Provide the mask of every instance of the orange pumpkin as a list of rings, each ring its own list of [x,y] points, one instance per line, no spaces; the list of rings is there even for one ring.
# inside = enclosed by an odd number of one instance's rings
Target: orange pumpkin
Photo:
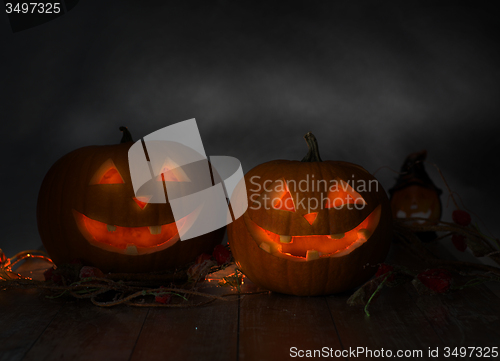
[[[215,245],[220,244],[224,236],[225,228],[182,242],[179,238],[178,227],[188,226],[194,222],[193,215],[188,215],[176,223],[169,203],[148,203],[148,198],[136,198],[132,185],[128,160],[128,150],[134,143],[126,127],[120,127],[124,134],[121,144],[115,145],[91,146],[78,149],[61,158],[50,168],[43,181],[39,194],[37,208],[37,218],[39,233],[47,252],[57,265],[68,263],[75,259],[80,259],[85,264],[97,267],[106,272],[145,272],[177,268],[191,262],[201,253],[211,253]],[[163,191],[163,178],[150,180],[154,187]],[[171,173],[169,181],[180,181]]]
[[[423,224],[435,224],[440,220],[442,212],[442,207],[440,197],[442,191],[437,188],[425,170],[424,163],[428,153],[424,150],[419,152],[413,153],[407,156],[401,168],[400,173],[395,185],[389,191],[393,217],[396,218],[405,218],[416,217],[428,219],[427,221],[419,220],[417,222]],[[430,239],[434,239],[436,235],[433,231]]]
[[[281,293],[297,295],[319,295],[341,292],[362,284],[376,272],[376,265],[384,260],[388,252],[392,236],[392,221],[390,205],[384,190],[373,176],[361,166],[341,161],[321,161],[315,137],[309,132],[305,137],[309,147],[309,154],[301,161],[278,160],[265,163],[254,168],[245,175],[245,181],[249,207],[243,216],[228,226],[229,243],[238,266],[251,281],[267,289]]]

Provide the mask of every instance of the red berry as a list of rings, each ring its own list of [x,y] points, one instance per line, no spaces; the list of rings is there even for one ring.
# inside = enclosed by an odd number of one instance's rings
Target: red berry
[[[469,213],[463,210],[458,209],[453,211],[452,216],[453,221],[457,224],[463,226],[468,226],[471,222],[471,217]]]
[[[95,267],[87,266],[83,266],[80,271],[79,277],[82,279],[92,277],[104,277],[104,276],[103,272],[99,269]]]
[[[50,268],[44,272],[44,275],[45,281],[51,281],[58,285],[63,285],[63,279],[61,275],[57,272],[55,268]]]
[[[426,287],[437,293],[443,293],[449,290],[451,284],[452,278],[451,274],[447,271],[442,269],[431,269],[422,272],[416,276]]]
[[[167,304],[170,303],[171,298],[171,294],[163,294],[165,295],[161,295],[155,296],[155,302],[163,304]]]
[[[44,273],[44,275],[45,281],[53,280],[52,279],[54,274],[54,270],[56,269],[52,268],[49,268],[51,269],[47,269]]]
[[[375,275],[376,278],[386,274],[390,272],[394,271],[394,270],[393,266],[388,265],[384,263],[381,263]],[[390,282],[394,280],[395,276],[394,274],[391,274],[387,280],[387,282]],[[384,280],[387,276],[383,278]]]
[[[230,262],[231,258],[231,254],[227,248],[222,245],[218,245],[214,247],[213,256],[219,265],[221,265]]]
[[[166,294],[156,295],[155,298],[155,302],[163,304],[166,304],[170,303],[172,295],[169,293],[170,294]],[[160,288],[164,288],[162,285]]]
[[[467,249],[467,245],[466,240],[464,236],[460,234],[454,233],[452,236],[452,242],[456,249],[462,252],[463,252]]]

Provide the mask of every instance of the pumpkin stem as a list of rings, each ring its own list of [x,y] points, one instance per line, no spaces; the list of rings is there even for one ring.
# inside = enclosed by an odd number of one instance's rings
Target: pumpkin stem
[[[133,142],[132,136],[130,132],[127,127],[123,126],[122,126],[118,129],[123,132],[123,135],[121,140],[120,143]]]
[[[300,161],[305,162],[321,162],[322,160],[319,153],[319,150],[317,141],[314,135],[310,132],[308,132],[304,137],[308,146],[308,152],[306,156]]]

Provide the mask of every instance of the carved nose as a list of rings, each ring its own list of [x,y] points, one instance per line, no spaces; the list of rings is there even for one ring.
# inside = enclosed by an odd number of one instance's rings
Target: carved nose
[[[312,212],[314,213],[310,213],[303,216],[309,223],[311,225],[312,225],[316,218],[318,214],[318,212]]]
[[[133,197],[133,199],[141,209],[144,209],[148,203],[151,198],[152,197],[140,196],[138,197]]]

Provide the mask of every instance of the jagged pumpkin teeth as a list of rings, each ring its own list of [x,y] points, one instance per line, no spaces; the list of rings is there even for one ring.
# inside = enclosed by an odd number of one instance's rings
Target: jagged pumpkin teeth
[[[137,247],[136,246],[132,244],[128,244],[126,248],[126,254],[131,255],[137,255],[138,253]]]
[[[342,250],[332,255],[332,257],[341,257],[347,255],[345,254],[349,254],[350,250],[346,249]]]
[[[150,233],[154,235],[161,234],[161,226],[150,226],[148,227],[150,232]]]
[[[290,243],[292,239],[292,236],[286,236],[280,235],[280,242],[283,243]]]
[[[318,251],[314,250],[307,250],[306,257],[306,261],[308,261],[315,260],[320,258],[320,255]]]
[[[361,238],[365,240],[366,240],[370,237],[371,233],[369,230],[365,229],[361,229],[357,231],[358,239]]]
[[[338,234],[333,234],[329,235],[329,238],[334,239],[340,239],[344,237],[345,235],[345,233],[336,233]]]
[[[269,253],[271,253],[271,248],[269,244],[264,242],[262,242],[259,247],[263,250]]]
[[[179,269],[192,262],[201,254],[210,253],[223,239],[225,231],[224,227],[200,233],[198,217],[202,208],[198,207],[179,218],[168,197],[163,179],[171,185],[177,199],[193,194],[194,188],[185,186],[191,178],[211,176],[217,181],[220,176],[216,172],[216,168],[209,166],[205,155],[180,142],[139,139],[135,143],[126,127],[119,127],[123,134],[120,144],[83,147],[63,156],[48,171],[41,185],[37,205],[37,222],[41,240],[49,256],[57,266],[71,263],[73,259],[78,259],[84,264],[92,265],[107,273],[140,273]],[[188,239],[195,233],[200,235],[186,242],[181,242],[181,234]],[[153,163],[146,160],[148,152],[155,154]],[[165,127],[166,134],[172,134]]]
[[[324,295],[342,292],[359,286],[375,274],[377,264],[382,262],[388,253],[392,239],[392,228],[391,211],[385,191],[374,177],[361,166],[343,161],[323,161],[320,156],[316,139],[313,134],[307,133],[304,137],[308,146],[308,154],[300,161],[275,160],[258,165],[247,173],[241,185],[251,186],[246,188],[246,201],[249,206],[243,216],[228,224],[228,238],[235,261],[239,263],[245,276],[258,286],[276,292],[304,296]],[[241,199],[234,196],[234,203]]]

